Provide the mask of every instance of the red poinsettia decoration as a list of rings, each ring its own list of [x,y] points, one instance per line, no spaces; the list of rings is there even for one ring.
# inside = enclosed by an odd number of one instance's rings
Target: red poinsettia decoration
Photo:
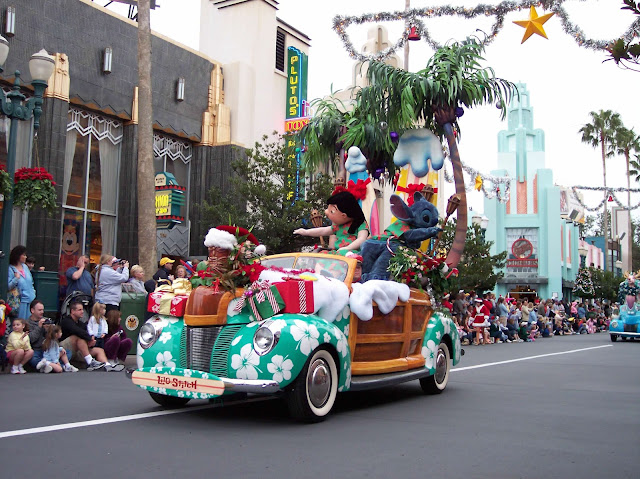
[[[15,184],[13,188],[13,196],[14,206],[24,209],[31,209],[38,206],[52,213],[57,210],[57,195],[55,189],[56,184],[51,174],[45,168],[39,167],[32,168],[24,167],[17,170],[14,176]]]

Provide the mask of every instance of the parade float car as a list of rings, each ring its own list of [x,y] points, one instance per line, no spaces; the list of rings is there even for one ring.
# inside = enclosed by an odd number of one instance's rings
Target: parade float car
[[[268,269],[259,276],[282,288],[284,305],[275,307],[280,311],[265,319],[254,306],[242,303],[253,299],[266,300],[259,292],[250,298],[239,288],[235,293],[201,285],[189,293],[184,310],[170,310],[171,314],[155,314],[141,328],[137,348],[137,369],[131,373],[133,383],[148,391],[154,401],[165,407],[182,406],[192,399],[207,399],[242,394],[280,395],[285,399],[292,417],[311,422],[323,420],[333,407],[338,392],[366,390],[419,379],[423,392],[435,394],[442,392],[447,385],[452,365],[458,364],[463,353],[455,324],[449,317],[434,312],[428,294],[393,281],[352,283],[357,265],[356,259],[331,254],[292,253],[264,257],[260,263]],[[377,289],[376,284],[397,285],[397,296],[385,288]],[[164,293],[170,308],[177,302],[170,293]],[[150,298],[149,310],[157,310]]]
[[[609,333],[612,342],[616,342],[619,337],[623,340],[640,337],[640,310],[638,307],[637,303],[632,304],[631,307],[624,303],[620,307],[618,313],[614,310],[609,326]]]

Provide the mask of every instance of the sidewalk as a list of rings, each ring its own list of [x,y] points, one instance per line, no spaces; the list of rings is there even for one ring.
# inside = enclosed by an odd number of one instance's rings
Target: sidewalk
[[[125,361],[125,370],[137,367],[135,354],[129,354]],[[83,362],[75,361],[75,360],[71,363],[78,368],[79,372],[86,371],[86,364]],[[5,374],[10,374],[11,366],[7,365],[3,371],[0,367],[0,375]],[[26,371],[31,374],[37,372],[29,366],[25,366]]]

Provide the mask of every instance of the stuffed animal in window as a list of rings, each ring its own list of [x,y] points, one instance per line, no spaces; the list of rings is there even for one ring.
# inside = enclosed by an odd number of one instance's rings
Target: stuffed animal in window
[[[414,203],[409,207],[399,196],[395,195],[390,196],[391,212],[398,219],[386,229],[383,235],[373,237],[364,242],[361,253],[363,258],[362,267],[362,282],[374,279],[388,280],[389,276],[388,269],[390,259],[399,246],[403,245],[416,250],[423,241],[436,236],[443,230],[437,226],[439,216],[436,207],[425,199],[420,193],[416,192],[413,197]]]
[[[61,252],[59,265],[60,279],[60,286],[66,286],[67,283],[66,272],[69,268],[76,266],[80,249],[80,245],[78,241],[77,228],[76,223],[65,222],[63,229],[63,233],[61,241]]]

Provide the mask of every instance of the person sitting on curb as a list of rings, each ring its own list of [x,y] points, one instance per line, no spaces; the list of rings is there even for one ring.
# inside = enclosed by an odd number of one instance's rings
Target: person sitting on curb
[[[29,364],[35,369],[40,370],[45,364],[40,362],[43,358],[43,351],[42,346],[43,342],[46,337],[46,331],[44,328],[45,322],[47,318],[44,317],[44,305],[42,301],[38,299],[34,299],[30,304],[31,316],[26,320],[28,328],[30,344],[33,351],[33,355],[29,361]],[[40,369],[37,368],[41,365]]]
[[[84,306],[79,302],[73,301],[70,305],[70,314],[63,317],[60,324],[62,328],[62,334],[60,346],[72,352],[71,356],[79,354],[83,357],[87,365],[87,370],[91,371],[106,368],[111,371],[110,365],[106,367],[107,359],[103,349],[95,346],[95,342],[84,328],[77,323],[84,315]]]

